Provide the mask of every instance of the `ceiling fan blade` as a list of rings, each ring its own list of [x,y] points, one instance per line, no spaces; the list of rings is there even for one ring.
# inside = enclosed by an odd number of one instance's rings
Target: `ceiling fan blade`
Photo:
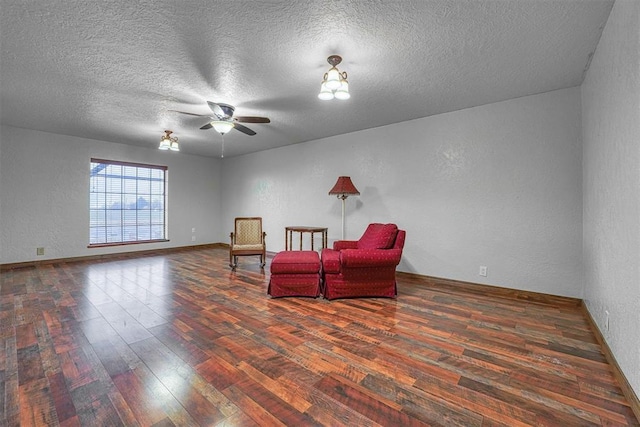
[[[213,127],[211,123],[208,123],[199,128],[202,130],[204,130],[211,129]]]
[[[174,110],[168,110],[166,111],[173,112],[194,116],[201,117],[209,117],[209,115],[205,115],[192,113],[182,111]]]
[[[217,104],[210,101],[206,101],[209,107],[212,111],[219,119],[223,119],[225,116],[225,114],[222,108]]]
[[[249,128],[238,123],[234,123],[234,128],[237,130],[250,136],[256,135],[256,132],[250,129]]]
[[[237,117],[233,119],[238,122],[251,123],[270,123],[270,119],[265,117],[242,116],[241,116]]]

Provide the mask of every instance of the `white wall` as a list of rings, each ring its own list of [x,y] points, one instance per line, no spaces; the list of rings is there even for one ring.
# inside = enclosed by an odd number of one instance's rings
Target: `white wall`
[[[330,241],[340,237],[341,219],[340,201],[327,194],[339,175],[349,175],[362,195],[347,199],[346,238],[358,238],[369,222],[394,222],[407,231],[406,247],[399,270],[409,272],[565,296],[582,297],[582,219],[580,89],[572,88],[507,101],[228,159],[223,162],[223,239],[227,239],[235,216],[263,216],[269,252],[284,249],[284,227],[288,225],[329,226]],[[478,276],[479,265],[488,266],[488,278]]]
[[[53,259],[110,253],[175,247],[218,242],[220,219],[220,160],[187,155],[100,141],[85,139],[5,126],[0,128],[2,155],[0,159],[0,198],[3,202],[0,206],[0,252],[2,264],[35,260]],[[88,205],[90,161],[91,157],[115,160],[164,165],[168,166],[168,233],[170,242],[87,249],[89,238],[89,222]],[[36,247],[45,247],[45,256],[36,256]],[[192,227],[196,227],[196,242],[191,241]]]
[[[582,110],[584,153],[584,214],[585,302],[636,394],[640,396],[640,154],[640,2],[633,0],[616,0],[582,87]],[[606,310],[610,317],[608,331],[606,327]]]

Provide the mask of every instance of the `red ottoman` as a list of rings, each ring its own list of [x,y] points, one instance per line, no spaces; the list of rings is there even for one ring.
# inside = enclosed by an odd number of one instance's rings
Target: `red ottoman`
[[[277,297],[298,296],[318,297],[320,294],[320,259],[317,251],[284,251],[276,254],[271,263],[270,269],[271,275],[268,290],[268,294],[275,298]]]

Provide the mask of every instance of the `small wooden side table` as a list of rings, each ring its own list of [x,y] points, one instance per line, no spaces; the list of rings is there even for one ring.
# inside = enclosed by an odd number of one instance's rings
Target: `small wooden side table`
[[[311,250],[314,250],[314,233],[322,233],[322,249],[327,248],[327,240],[328,228],[324,227],[300,226],[286,226],[285,229],[285,250],[289,251],[293,249],[292,241],[294,232],[300,233],[300,243],[299,250],[302,250],[303,238],[303,233],[311,233]]]

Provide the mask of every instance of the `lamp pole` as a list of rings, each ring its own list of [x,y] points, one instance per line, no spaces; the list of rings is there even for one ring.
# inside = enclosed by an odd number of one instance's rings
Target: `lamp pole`
[[[346,200],[348,196],[344,194],[338,196],[337,197],[341,199],[342,203],[342,229],[341,240],[345,240],[345,200]]]

